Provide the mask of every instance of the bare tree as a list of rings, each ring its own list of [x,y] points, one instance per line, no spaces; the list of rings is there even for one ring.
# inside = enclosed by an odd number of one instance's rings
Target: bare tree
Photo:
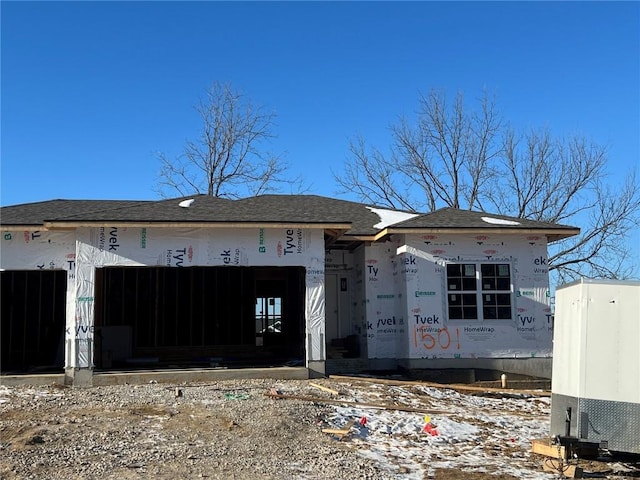
[[[413,124],[403,117],[391,129],[393,142],[386,155],[376,148],[368,148],[362,138],[350,146],[351,156],[345,167],[345,176],[333,174],[343,192],[353,192],[365,201],[412,211],[431,211],[444,206],[481,210],[546,222],[580,225],[581,234],[550,246],[550,267],[562,282],[583,275],[591,277],[625,278],[637,273],[628,261],[631,251],[628,239],[630,231],[637,227],[640,215],[640,187],[633,172],[628,175],[626,183],[614,191],[607,183],[606,169],[608,160],[606,148],[581,136],[554,138],[548,130],[534,130],[521,134],[500,120],[493,100],[485,93],[476,112],[467,110],[461,93],[456,96],[452,105],[448,105],[444,94],[434,91],[421,98],[416,120]]]
[[[548,130],[535,130],[519,136],[509,127],[505,131],[500,172],[501,184],[495,184],[490,197],[493,207],[500,213],[511,213],[519,217],[554,223],[575,224],[582,226],[580,236],[567,239],[551,246],[549,262],[562,282],[580,276],[607,278],[625,278],[633,274],[633,269],[627,261],[630,251],[627,241],[630,231],[636,227],[640,210],[640,190],[634,172],[630,173],[624,185],[614,191],[606,182],[607,153],[606,148],[581,136],[574,136],[568,139],[553,138]]]
[[[183,195],[202,193],[216,197],[232,197],[258,195],[274,190],[277,184],[293,182],[282,177],[288,166],[279,158],[266,150],[268,142],[274,137],[272,131],[276,114],[264,111],[262,107],[256,107],[245,97],[227,84],[214,83],[195,108],[202,120],[202,128],[197,140],[187,142],[181,155],[173,160],[162,153],[158,155],[161,165],[157,190],[163,197],[176,193]]]
[[[368,152],[364,140],[359,137],[350,142],[349,149],[353,159],[353,163],[346,163],[344,173],[338,177],[334,172],[334,176],[340,185],[344,187],[346,191],[353,191],[361,200],[375,205],[388,206],[395,209],[414,210],[415,206],[410,203],[407,188],[402,191],[398,188],[403,178],[403,173],[394,162],[389,162],[380,151],[374,149]]]
[[[416,125],[412,125],[406,118],[401,118],[397,124],[391,126],[393,144],[387,157],[378,149],[367,149],[363,138],[351,143],[350,150],[352,158],[346,165],[344,174],[334,174],[335,179],[341,188],[341,192],[355,192],[361,199],[395,208],[401,208],[412,211],[433,210],[441,206],[460,208],[481,208],[485,186],[496,174],[490,162],[500,153],[496,140],[501,124],[492,102],[486,92],[481,101],[481,110],[475,114],[465,111],[463,95],[459,92],[452,105],[448,107],[444,93],[433,91],[427,96],[421,97]]]
[[[399,125],[391,127],[395,141],[394,150],[395,162],[404,174],[416,180],[415,185],[423,194],[428,208],[432,210],[443,204],[455,208],[471,208],[480,206],[484,184],[494,175],[489,163],[498,152],[494,140],[500,128],[500,121],[486,92],[481,101],[481,108],[479,112],[466,113],[463,94],[458,92],[452,106],[448,106],[444,93],[433,91],[428,95],[420,98],[420,107],[416,128],[412,127],[406,119],[402,119]]]

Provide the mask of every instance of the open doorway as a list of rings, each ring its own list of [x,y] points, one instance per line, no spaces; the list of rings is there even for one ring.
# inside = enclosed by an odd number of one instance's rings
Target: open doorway
[[[275,365],[294,360],[304,361],[305,277],[303,267],[104,267],[96,270],[95,351],[96,367],[101,369],[124,368],[214,366],[256,366]]]
[[[305,324],[304,307],[305,291],[304,268],[300,267],[273,268],[268,267],[256,267],[255,272],[256,283],[255,296],[256,345],[264,354],[273,356],[284,361],[304,362],[304,346]]]
[[[1,292],[0,296],[1,350],[1,364],[2,372],[61,371],[64,366],[64,336],[66,320],[66,302],[67,272],[62,270],[38,270],[34,271],[0,271]]]
[[[328,358],[355,358],[360,356],[359,336],[355,333],[351,311],[349,279],[347,275],[328,272],[325,276],[325,314],[326,322],[325,327]]]

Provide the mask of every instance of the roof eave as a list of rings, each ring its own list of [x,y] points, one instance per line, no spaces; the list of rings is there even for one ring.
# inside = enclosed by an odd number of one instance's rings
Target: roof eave
[[[34,231],[41,230],[45,228],[43,224],[2,224],[0,227],[3,231],[11,232],[14,231]]]
[[[142,228],[258,228],[262,227],[271,228],[292,228],[325,229],[346,230],[352,226],[347,223],[321,223],[299,222],[206,222],[199,221],[189,222],[155,221],[79,221],[75,222],[61,221],[45,221],[42,227],[48,230],[87,228],[113,227]]]
[[[473,234],[482,233],[493,234],[526,235],[545,235],[550,243],[574,236],[580,234],[580,229],[571,227],[554,229],[548,228],[528,228],[524,227],[517,228],[497,227],[491,228],[471,227],[453,228],[455,227],[437,228],[398,228],[390,227],[382,230],[375,235],[375,242],[389,235],[396,234]]]
[[[349,234],[347,233],[338,238],[338,240],[343,241],[355,241],[370,242],[374,242],[376,239],[376,235],[374,234],[367,235],[363,234]]]

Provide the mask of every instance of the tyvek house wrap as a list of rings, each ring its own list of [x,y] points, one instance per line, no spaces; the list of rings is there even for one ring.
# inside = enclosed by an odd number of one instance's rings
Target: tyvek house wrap
[[[309,229],[264,229],[260,228],[238,229],[172,229],[106,227],[78,229],[77,270],[74,301],[74,315],[67,320],[73,335],[66,340],[74,349],[68,360],[71,367],[91,367],[91,349],[93,342],[95,268],[105,266],[165,266],[178,268],[192,266],[303,266],[306,270],[306,326],[308,341],[307,361],[324,359],[324,346],[321,341],[324,335],[324,240],[322,231]]]
[[[403,286],[399,281],[397,273],[396,243],[392,242],[368,245],[365,250],[364,268],[366,304],[366,323],[365,328],[367,339],[367,349],[369,358],[406,358],[407,353],[406,342],[407,334],[406,313],[403,307]]]
[[[53,269],[58,270],[62,269],[69,272],[69,278],[73,280],[73,273],[75,269],[75,233],[71,231],[56,232],[35,230],[29,231],[18,231],[4,232],[1,243],[0,268],[7,270],[46,270]]]
[[[547,262],[546,240],[545,236],[485,235],[470,236],[452,235],[397,235],[388,243],[369,246],[365,255],[366,321],[367,346],[370,358],[503,358],[550,357],[552,348],[552,331]],[[506,263],[510,265],[512,286],[512,319],[490,320],[448,320],[447,304],[446,266],[449,262],[462,263]]]

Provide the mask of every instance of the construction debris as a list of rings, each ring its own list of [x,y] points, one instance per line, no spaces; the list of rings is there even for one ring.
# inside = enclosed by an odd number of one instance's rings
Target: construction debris
[[[552,473],[561,475],[566,478],[583,478],[583,469],[575,465],[570,465],[560,460],[552,459],[546,459],[543,464],[544,471]]]
[[[309,385],[332,394],[333,395],[339,395],[339,393],[338,391],[324,386],[316,383],[309,382]]]
[[[508,395],[525,395],[545,397],[551,397],[550,391],[523,389],[506,389],[487,387],[459,384],[445,384],[421,381],[403,380],[363,377],[334,375],[330,375],[329,379],[340,381],[356,381],[400,386],[415,385],[443,389],[449,389],[460,392],[467,393],[471,392],[492,393],[498,393]]]
[[[323,433],[331,434],[337,436],[341,440],[351,432],[351,428],[355,425],[355,420],[350,420],[342,429],[326,428],[322,429]]]
[[[267,396],[276,399],[285,399],[306,401],[316,403],[321,403],[339,405],[349,405],[361,408],[375,408],[387,410],[394,410],[399,411],[420,413],[424,414],[429,413],[445,414],[450,413],[445,411],[438,411],[430,409],[380,403],[372,403],[333,399],[318,397],[295,395],[276,394],[269,392],[264,394]]]
[[[542,455],[556,459],[561,459],[566,460],[568,457],[568,452],[565,446],[560,445],[552,444],[550,438],[543,438],[539,439],[533,439],[531,451],[534,453]]]

